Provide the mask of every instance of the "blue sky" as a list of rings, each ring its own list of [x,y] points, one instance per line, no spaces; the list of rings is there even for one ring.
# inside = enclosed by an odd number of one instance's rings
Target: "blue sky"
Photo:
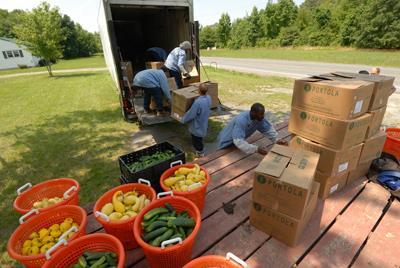
[[[208,25],[217,22],[222,12],[228,12],[232,19],[245,16],[246,14],[251,12],[253,6],[257,6],[259,8],[264,8],[268,0],[255,0],[251,1],[241,0],[194,0],[195,19],[200,21],[201,25]],[[99,5],[99,0],[47,0],[51,5],[55,5],[59,7],[61,12],[70,16],[75,22],[79,22],[84,28],[92,32],[97,31],[97,17]],[[31,9],[44,0],[0,0],[0,8],[9,10],[18,9]],[[295,0],[298,5],[304,0]]]

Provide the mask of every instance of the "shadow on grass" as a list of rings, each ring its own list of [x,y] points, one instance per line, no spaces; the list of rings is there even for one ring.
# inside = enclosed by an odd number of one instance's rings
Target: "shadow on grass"
[[[91,73],[88,72],[84,73],[74,73],[64,74],[54,73],[52,78],[56,79],[65,78],[83,77],[93,76],[97,74],[95,73]]]
[[[16,188],[28,182],[35,184],[52,178],[69,177],[76,179],[81,184],[80,204],[84,204],[90,201],[94,201],[104,192],[112,186],[118,184],[119,169],[117,159],[125,144],[129,129],[115,127],[121,119],[119,108],[113,110],[93,111],[79,111],[60,116],[56,116],[39,125],[28,125],[2,134],[3,139],[16,141],[12,146],[13,160],[6,159],[0,153],[0,176],[1,180],[0,205],[1,232],[0,237],[0,250],[4,251],[6,242],[17,225],[19,214],[12,209],[12,204],[16,196]]]

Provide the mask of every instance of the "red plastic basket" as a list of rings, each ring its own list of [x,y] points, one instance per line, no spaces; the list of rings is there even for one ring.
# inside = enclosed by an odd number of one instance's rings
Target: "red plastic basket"
[[[14,202],[13,206],[16,211],[22,214],[27,214],[31,209],[32,211],[34,202],[39,201],[45,198],[64,197],[64,200],[58,203],[48,207],[44,208],[38,209],[40,212],[45,211],[64,205],[74,205],[78,206],[78,193],[80,189],[79,183],[75,180],[68,178],[60,178],[46,181],[33,186],[30,182],[24,185],[17,190],[18,195]]]
[[[156,200],[148,206],[143,209],[139,215],[138,215],[134,225],[134,231],[135,239],[143,250],[144,253],[148,262],[152,268],[181,268],[191,260],[193,244],[201,226],[201,217],[200,212],[196,205],[191,201],[185,198],[177,196],[170,196]],[[154,247],[146,243],[141,236],[143,234],[141,223],[145,214],[152,209],[159,207],[163,207],[166,203],[170,203],[177,212],[187,211],[192,218],[197,222],[191,234],[179,244],[164,248]],[[159,193],[158,196],[163,195],[168,193]],[[169,194],[173,194],[170,191]]]
[[[138,247],[138,245],[134,237],[133,231],[133,227],[135,220],[138,217],[136,216],[126,220],[121,221],[117,221],[111,222],[105,217],[100,215],[99,213],[105,204],[111,202],[113,196],[115,192],[120,191],[125,192],[135,190],[140,194],[145,194],[152,202],[156,197],[156,193],[148,181],[140,179],[140,182],[144,181],[148,184],[136,183],[131,183],[122,185],[114,188],[110,190],[101,196],[96,202],[93,210],[97,220],[101,223],[107,233],[112,235],[118,238],[122,243],[126,249],[132,249]]]
[[[191,261],[191,262],[187,264],[182,268],[208,268],[212,267],[219,268],[247,268],[248,266],[245,262],[233,254],[232,253],[228,253],[225,257],[214,255],[200,257]]]
[[[52,256],[50,260],[46,262],[43,268],[62,268],[69,267],[76,263],[81,255],[86,251],[105,252],[112,252],[118,254],[118,268],[123,268],[125,263],[125,253],[124,248],[122,244],[118,239],[111,235],[98,233],[84,236],[77,239],[67,244],[67,246],[59,250]]]
[[[394,156],[399,160],[400,160],[400,129],[398,128],[388,128],[387,130],[386,128],[387,138],[388,139],[386,139],[383,151],[390,154]]]
[[[206,177],[206,181],[202,186],[189,191],[184,191],[186,192],[180,191],[172,190],[175,196],[179,196],[184,197],[192,201],[199,208],[200,212],[203,210],[205,204],[205,200],[207,187],[210,181],[210,176],[208,172],[202,167],[200,167],[201,170],[205,172]],[[175,166],[174,166],[167,170],[161,175],[160,182],[161,188],[165,191],[171,191],[170,187],[165,186],[164,181],[165,180],[174,174],[175,171],[181,167],[192,168],[196,165],[193,164],[183,164]],[[171,165],[173,164],[175,163],[171,163]]]
[[[25,222],[22,221],[21,225],[17,228],[11,236],[8,242],[7,247],[8,252],[11,257],[25,265],[27,267],[42,267],[46,260],[45,254],[40,254],[32,256],[24,256],[21,252],[24,241],[28,239],[30,234],[38,231],[42,228],[48,228],[52,225],[61,223],[68,217],[72,218],[79,226],[77,232],[67,241],[71,241],[86,234],[85,232],[87,221],[87,216],[85,210],[77,206],[67,205],[65,206],[60,206],[48,211],[41,212],[36,216],[31,218]]]

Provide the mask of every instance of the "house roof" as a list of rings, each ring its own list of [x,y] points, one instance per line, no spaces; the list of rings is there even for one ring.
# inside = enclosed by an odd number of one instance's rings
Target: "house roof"
[[[6,41],[16,43],[16,39],[9,38],[5,37],[0,37],[0,39]]]

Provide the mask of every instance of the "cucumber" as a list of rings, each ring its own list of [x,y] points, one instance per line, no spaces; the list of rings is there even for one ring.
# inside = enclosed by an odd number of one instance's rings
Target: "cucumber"
[[[172,236],[174,232],[173,229],[168,229],[167,231],[163,233],[163,234],[152,241],[151,244],[153,246],[159,247],[160,246],[162,242],[167,240]]]
[[[166,227],[162,227],[160,228],[159,228],[151,232],[144,235],[143,238],[144,241],[148,242],[152,240],[166,232],[169,229]]]
[[[165,203],[165,207],[167,208],[169,212],[174,212],[175,211],[173,207],[172,207],[170,203]]]
[[[103,252],[87,252],[86,255],[86,261],[97,260],[104,256],[106,254]]]
[[[89,267],[92,268],[97,268],[101,266],[99,265],[102,265],[105,261],[106,263],[106,258],[104,255],[99,259],[94,263],[94,264]]]
[[[179,234],[183,237],[181,238],[184,239],[186,238],[186,234],[184,228],[182,227],[178,227]]]
[[[195,226],[195,222],[194,219],[190,218],[185,218],[179,217],[172,221],[172,224],[178,227],[193,227]]]
[[[85,258],[84,256],[80,256],[78,260],[79,265],[84,268],[88,267],[87,266],[87,263]]]
[[[145,228],[145,232],[148,233],[152,231],[161,227],[167,227],[167,222],[163,221],[156,221],[154,222]]]
[[[152,223],[158,220],[159,216],[160,215],[158,215],[154,216],[151,220],[148,221],[144,221],[140,224],[142,224],[142,227],[146,227],[150,225]]]
[[[116,261],[115,257],[112,257],[111,254],[106,254],[107,265],[108,264],[110,266],[114,266],[116,265]]]
[[[169,212],[168,209],[161,207],[157,208],[151,210],[145,214],[143,218],[145,222],[149,220],[155,216],[160,214]]]
[[[162,221],[166,221],[167,223],[167,221],[172,219],[172,220],[177,218],[173,216],[162,216],[158,218],[160,219],[158,220]]]
[[[193,228],[188,228],[190,229],[186,229],[186,237],[187,237],[193,232]]]
[[[82,266],[77,263],[73,265],[72,268],[84,268]]]

